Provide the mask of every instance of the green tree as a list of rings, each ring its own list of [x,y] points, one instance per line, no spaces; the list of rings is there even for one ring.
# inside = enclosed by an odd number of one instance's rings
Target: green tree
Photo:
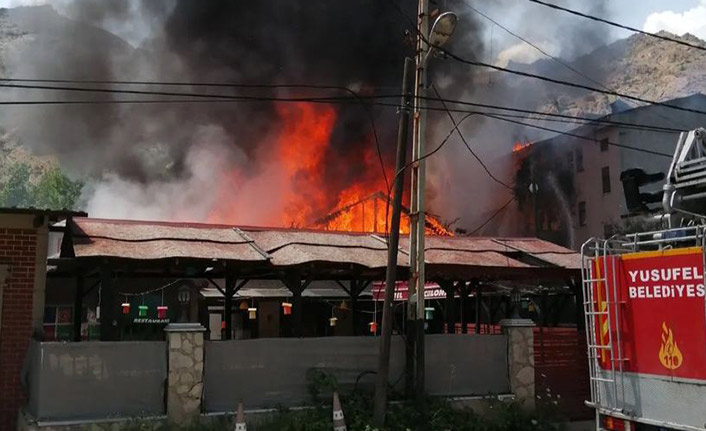
[[[0,206],[13,207],[28,207],[33,205],[32,186],[30,182],[31,171],[29,165],[22,163],[14,163],[8,168],[8,172],[6,176],[6,180],[0,186]]]
[[[41,208],[60,209],[75,209],[83,187],[83,182],[71,180],[56,165],[45,171],[33,189],[34,206]]]

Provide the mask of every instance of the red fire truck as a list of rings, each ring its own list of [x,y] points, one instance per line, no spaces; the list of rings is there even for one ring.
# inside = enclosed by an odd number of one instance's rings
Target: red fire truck
[[[681,134],[663,189],[660,215],[651,215],[651,220],[664,228],[601,240],[591,239],[582,247],[584,310],[586,321],[591,389],[591,399],[587,404],[596,409],[597,430],[625,431],[644,430],[706,430],[706,290],[704,286],[706,231],[706,202],[706,130],[699,129]],[[642,205],[649,204],[650,198],[643,195]]]

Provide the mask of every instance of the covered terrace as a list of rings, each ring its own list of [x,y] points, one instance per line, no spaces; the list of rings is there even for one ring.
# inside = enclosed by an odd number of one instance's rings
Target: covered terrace
[[[292,336],[302,336],[302,294],[315,281],[331,281],[350,297],[351,309],[355,310],[357,299],[374,281],[384,280],[388,246],[384,237],[376,234],[187,223],[115,220],[75,217],[52,228],[60,243],[56,255],[49,257],[49,278],[75,280],[74,310],[82,310],[84,297],[93,289],[100,288],[100,340],[114,340],[118,337],[114,324],[120,309],[120,298],[113,285],[119,278],[204,279],[224,297],[225,339],[232,336],[230,315],[236,294],[252,280],[275,280],[291,292],[292,314]],[[457,324],[456,302],[458,297],[506,294],[508,288],[536,289],[539,285],[565,295],[577,295],[580,259],[575,252],[542,240],[530,238],[430,237],[426,239],[426,272],[428,281],[437,283],[446,293],[445,321],[450,332]],[[402,238],[398,255],[398,280],[408,280],[408,238]],[[80,340],[81,313],[73,313],[75,341]]]

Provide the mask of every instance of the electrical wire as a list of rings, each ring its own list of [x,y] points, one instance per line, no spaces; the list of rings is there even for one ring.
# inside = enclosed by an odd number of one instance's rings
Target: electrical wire
[[[612,90],[610,88],[595,80],[578,70],[566,62],[550,54],[537,45],[518,34],[512,31],[472,5],[468,0],[462,0],[468,8],[483,17],[509,34],[525,43],[545,56],[549,58],[571,71],[587,80],[608,90]]]
[[[706,51],[706,47],[697,45],[681,40],[676,39],[666,36],[649,32],[602,18],[587,14],[560,6],[555,4],[549,3],[539,0],[527,0],[533,3],[539,4],[553,9],[565,12],[588,19],[606,24],[623,29],[642,34],[658,39],[678,44],[699,50]]]
[[[465,137],[458,126],[452,114],[447,108],[446,112],[454,126],[454,129],[460,138],[467,149],[473,156],[482,167],[490,178],[502,186],[510,190],[514,189],[491,173],[491,172],[483,161],[474,151],[468,143]],[[436,95],[440,100],[442,105],[446,110],[447,106],[440,94],[438,90],[434,84],[430,85],[434,91]]]
[[[559,64],[568,70],[585,79],[609,91],[615,91],[614,89],[605,85],[570,65],[570,64],[550,54],[537,45],[506,27],[501,24],[483,12],[474,7],[468,0],[462,0],[469,9],[480,15],[512,36],[525,43],[546,57]],[[658,116],[669,122],[674,123],[675,121],[657,113]]]
[[[376,106],[383,106],[399,108],[399,103],[379,102],[373,101],[380,99],[397,98],[397,95],[362,96],[350,97],[274,97],[252,96],[234,96],[192,93],[166,93],[166,95],[173,96],[182,95],[188,97],[197,97],[197,99],[139,100],[73,100],[15,101],[0,101],[0,105],[5,106],[20,105],[73,105],[96,104],[151,104],[174,103],[223,103],[246,102],[305,102],[330,104],[355,102],[365,105],[364,100],[374,100],[367,105]],[[442,99],[431,97],[417,97],[418,99],[462,105],[517,112],[522,112],[530,114],[584,121],[588,123],[603,124],[626,128],[638,128],[653,131],[674,133],[681,132],[681,129],[613,121],[609,120],[542,112],[498,105],[484,104],[460,100]],[[54,88],[58,90],[97,91],[106,91],[119,94],[125,92],[132,94],[132,90],[102,89],[91,89],[71,87]],[[445,111],[467,113],[471,111],[451,108],[424,107],[423,110],[436,111]],[[164,92],[149,92],[143,91],[138,94],[155,95],[164,95]],[[368,111],[372,125],[374,121],[372,113]],[[378,137],[376,127],[373,131],[374,137]],[[25,86],[31,89],[36,89],[32,86]],[[212,96],[216,99],[207,99]],[[1,87],[6,84],[0,84]]]
[[[574,116],[563,114],[550,113],[506,106],[481,103],[460,100],[444,99],[444,102],[454,104],[479,108],[493,109],[521,113],[546,116],[550,117],[585,121],[587,123],[603,124],[608,125],[613,125],[617,127],[623,127],[644,128],[644,130],[669,132],[670,133],[681,133],[683,129],[658,126],[653,126],[636,123],[628,123],[609,120],[604,120],[605,117],[597,118]],[[447,109],[426,106],[425,109],[435,111],[446,111]],[[431,97],[419,97],[429,101],[435,101],[440,102],[440,99]],[[452,112],[472,112],[467,110],[448,108]]]
[[[602,89],[572,82],[556,79],[541,75],[519,71],[482,62],[466,59],[455,54],[443,48],[436,48],[457,62],[470,65],[490,68],[499,71],[520,76],[531,78],[559,85],[620,97],[652,105],[659,106],[675,110],[706,115],[706,111],[669,104],[652,100],[615,91]]]
[[[465,120],[469,118],[474,115],[479,115],[482,113],[476,112],[471,112],[466,115],[449,131],[445,137],[433,150],[426,154],[411,161],[404,165],[401,169],[397,171],[394,177],[392,182],[394,183],[398,177],[400,175],[408,168],[415,164],[432,156],[442,149],[445,146],[449,139]]]
[[[540,121],[550,121],[569,124],[594,125],[611,125],[623,129],[630,129],[672,134],[682,132],[682,129],[678,129],[644,125],[635,123],[627,123],[604,120],[587,117],[580,117],[534,111],[495,105],[479,104],[469,102],[453,100],[446,100],[447,102],[473,106],[482,106],[498,110],[507,110],[513,112],[527,112],[536,117],[533,117],[496,113],[506,117],[525,118]],[[169,104],[174,103],[178,104],[223,103],[238,103],[240,100],[178,99],[161,100],[157,99],[134,99],[130,100],[76,100],[72,101],[56,100],[30,101],[0,101],[0,106],[84,105],[119,104]],[[462,113],[477,112],[465,109],[426,107],[422,110],[433,111],[446,111]],[[379,102],[369,102],[371,106],[393,107],[399,108],[398,104]],[[348,103],[346,102],[310,99],[306,102],[327,104],[336,103]],[[428,98],[428,100],[442,102],[436,98]],[[548,116],[552,118],[541,118],[536,116]],[[278,101],[288,101],[283,98]]]
[[[0,106],[48,105],[64,105],[114,103],[194,103],[232,102],[233,101],[215,100],[207,100],[144,100],[122,101],[0,101]],[[509,114],[474,111],[450,108],[447,109],[427,107],[426,110],[458,112],[473,115],[477,114],[491,118],[495,118],[510,121],[509,118],[525,118],[533,120],[552,121],[563,123],[574,123],[588,125],[601,122],[592,119],[586,118],[584,123],[580,123],[580,117],[576,117],[577,121],[566,121],[558,119],[551,120],[534,117],[530,118],[522,116],[514,116]],[[645,130],[666,133],[680,133],[681,131],[677,129],[668,129],[660,128],[652,129],[647,126],[625,123],[625,126],[620,126],[612,122],[611,124],[619,128],[635,128],[639,130]],[[593,141],[595,139],[550,128],[543,127],[518,121],[517,124],[565,135],[572,136]],[[672,157],[672,155],[610,142],[609,145],[626,148],[637,151],[664,156]],[[517,111],[519,109],[488,105],[482,105],[495,109]],[[396,107],[400,105],[376,103],[373,105]],[[450,101],[449,102],[473,105],[479,105],[469,102]],[[536,112],[536,115],[554,115],[533,111],[529,112]],[[437,101],[441,99],[432,98],[428,100]],[[415,162],[410,162],[404,168],[408,167]],[[426,158],[434,154],[428,154],[422,158]],[[310,100],[316,104],[316,100]],[[441,149],[437,148],[434,153]]]
[[[500,114],[475,111],[467,112],[465,116],[461,118],[447,134],[444,138],[433,150],[426,154],[405,164],[395,175],[392,180],[393,184],[399,175],[412,165],[430,157],[439,152],[448,142],[450,138],[459,128],[463,122],[474,115],[480,115],[485,117],[516,124],[545,131],[549,131],[557,134],[575,137],[581,139],[588,140],[592,142],[597,142],[594,138],[583,136],[569,132],[566,132],[551,128],[536,125],[509,118],[505,118],[505,114],[499,113]],[[628,149],[634,151],[671,158],[673,156],[666,153],[631,146],[607,141],[607,145]],[[508,189],[513,188],[505,184]]]
[[[516,124],[547,131],[553,132],[562,135],[569,136],[594,142],[597,141],[593,138],[583,136],[569,132],[565,132],[550,128],[535,125],[490,114],[484,114],[488,117]],[[607,141],[608,145],[644,153],[661,156],[669,158],[673,158],[673,154],[663,153],[657,151],[641,148],[631,146]]]
[[[157,288],[142,292],[133,293],[117,292],[116,294],[120,296],[131,297],[142,296],[150,294],[156,292],[161,291],[178,283],[183,281],[185,279],[178,279]]]
[[[497,216],[507,208],[512,202],[516,200],[516,197],[513,195],[510,200],[508,200],[505,204],[500,207],[487,219],[480,225],[469,233],[468,232],[468,236],[471,236],[479,231],[489,223]]]
[[[273,89],[282,88],[305,89],[325,89],[341,91],[348,93],[357,101],[364,110],[370,122],[382,174],[387,189],[390,189],[377,130],[373,114],[357,92],[345,86],[302,84],[238,84],[232,83],[198,82],[194,83],[180,82],[137,81],[83,80],[56,79],[52,80],[17,78],[1,78],[0,87],[15,88],[29,88],[36,87],[37,89],[52,90],[102,92],[114,93],[118,92],[122,94],[161,95],[166,96],[175,95],[204,98],[212,96],[196,93],[153,92],[130,90],[98,89],[87,89],[74,87],[38,86],[28,86],[9,83],[11,82],[81,84],[120,85],[148,85],[171,86],[216,87],[241,88],[268,88]],[[211,95],[215,98],[224,98],[231,99],[232,97],[220,95]],[[236,96],[238,100],[253,100],[248,97]]]
[[[450,58],[460,63],[480,67],[485,67],[502,72],[535,79],[559,85],[586,90],[619,97],[636,101],[647,104],[665,107],[670,109],[706,115],[706,111],[678,106],[626,94],[610,90],[605,90],[590,86],[552,78],[545,76],[506,68],[487,63],[481,61],[466,59],[442,47],[434,46],[436,50]],[[407,16],[397,3],[393,1],[398,11],[406,17],[409,22],[413,24],[414,30],[418,37],[422,39],[427,46],[432,46],[426,36],[421,33],[409,16]],[[532,2],[538,0],[528,0]]]
[[[202,87],[253,88],[277,89],[282,88],[318,89],[344,91],[350,94],[357,103],[363,104],[364,100],[399,98],[398,94],[371,96],[362,96],[353,90],[345,86],[304,84],[245,84],[218,82],[150,81],[100,80],[43,79],[14,78],[0,78],[0,82],[59,83],[80,84],[131,85],[183,86]],[[185,96],[201,98],[206,97],[223,98],[227,100],[250,101],[318,102],[323,103],[347,102],[351,98],[327,97],[304,97],[294,98],[251,96],[241,96],[197,93],[184,93],[144,91],[113,89],[92,89],[77,87],[35,86],[22,86],[18,88],[37,89],[47,89],[69,91],[98,91],[102,92],[151,95]],[[493,105],[473,104],[467,102],[446,100],[451,103],[465,104],[481,107],[491,107],[499,109],[511,109],[523,112],[541,114],[536,111],[505,107],[501,108]],[[607,120],[548,113],[540,113],[546,115],[567,118],[599,121],[611,124],[627,124]],[[398,104],[386,103],[371,103],[371,105],[391,106],[398,107]],[[73,103],[101,103],[89,101],[69,101]],[[175,102],[187,103],[189,99],[184,100],[175,100]],[[681,131],[680,129],[658,128],[673,131]],[[133,101],[114,101],[118,103],[130,103]],[[14,85],[0,83],[0,87]],[[168,103],[168,101],[160,101],[155,103]],[[574,69],[575,73],[581,73]],[[582,74],[586,79],[590,78]]]

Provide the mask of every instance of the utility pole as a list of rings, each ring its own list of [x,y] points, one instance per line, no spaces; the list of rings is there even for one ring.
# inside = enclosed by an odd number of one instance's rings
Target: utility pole
[[[415,392],[417,400],[422,401],[424,394],[425,381],[424,322],[425,262],[424,244],[425,228],[425,207],[424,203],[425,181],[425,160],[419,160],[412,165],[411,173],[410,230],[410,267],[411,273],[408,300],[408,318],[413,325],[416,334],[415,353]],[[412,160],[417,160],[423,157],[425,153],[426,114],[425,109],[425,104],[427,73],[427,56],[429,49],[426,39],[429,34],[429,0],[419,0],[418,9],[416,64],[413,140]]]
[[[374,402],[374,424],[379,427],[383,427],[387,401],[387,388],[389,377],[390,353],[392,330],[392,321],[394,313],[394,295],[397,277],[397,262],[399,243],[400,220],[407,146],[409,126],[410,106],[412,101],[410,87],[414,64],[411,58],[405,58],[402,85],[402,99],[399,114],[395,175],[393,185],[393,194],[392,211],[388,244],[388,253],[382,321],[382,332],[380,343]]]

